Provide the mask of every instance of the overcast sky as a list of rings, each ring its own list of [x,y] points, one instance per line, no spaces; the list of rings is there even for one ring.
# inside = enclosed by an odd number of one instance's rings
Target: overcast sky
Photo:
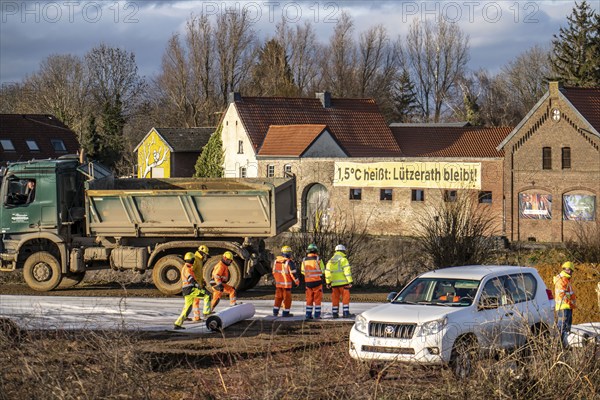
[[[21,81],[26,75],[36,71],[41,61],[51,54],[73,54],[81,56],[100,43],[121,47],[135,54],[140,74],[152,78],[158,71],[168,38],[174,33],[183,31],[187,19],[193,14],[205,13],[210,15],[225,12],[231,8],[246,9],[254,22],[254,30],[263,38],[273,35],[276,23],[285,18],[290,25],[306,19],[313,23],[322,42],[327,42],[342,11],[348,12],[355,20],[356,34],[376,24],[384,24],[393,40],[399,35],[404,36],[414,18],[442,18],[456,23],[470,36],[471,58],[469,67],[474,70],[485,68],[494,72],[523,51],[537,44],[548,46],[554,34],[567,23],[566,19],[575,4],[573,0],[519,1],[325,1],[244,1],[234,2],[212,1],[75,1],[68,0],[49,1],[1,1],[0,43],[0,80],[2,84]],[[592,7],[599,13],[598,1],[590,1]]]

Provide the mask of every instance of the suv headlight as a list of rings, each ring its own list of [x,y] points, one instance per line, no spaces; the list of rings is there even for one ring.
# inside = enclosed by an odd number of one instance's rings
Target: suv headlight
[[[438,333],[442,331],[447,324],[447,317],[442,319],[427,322],[422,325],[419,336],[424,336],[433,335]]]
[[[362,333],[366,334],[367,332],[367,328],[368,324],[366,318],[361,315],[363,314],[359,315],[355,318],[355,326],[356,330]]]

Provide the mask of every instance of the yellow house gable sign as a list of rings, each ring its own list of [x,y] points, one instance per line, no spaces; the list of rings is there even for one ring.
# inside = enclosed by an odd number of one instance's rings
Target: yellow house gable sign
[[[170,146],[153,127],[136,149],[137,151],[138,170],[137,174],[138,178],[159,178],[171,176],[171,154],[172,150]]]

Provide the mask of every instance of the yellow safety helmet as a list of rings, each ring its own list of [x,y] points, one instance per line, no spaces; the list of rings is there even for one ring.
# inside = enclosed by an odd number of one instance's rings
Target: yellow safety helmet
[[[233,253],[229,251],[227,251],[223,253],[223,258],[229,260],[233,260],[234,256],[233,258]]]
[[[209,253],[209,249],[206,245],[202,245],[198,247],[198,251],[202,253],[204,253],[208,255]]]
[[[564,270],[568,269],[572,271],[574,271],[575,270],[573,262],[569,261],[566,262],[562,264],[562,269]]]
[[[191,252],[187,252],[184,257],[184,261],[193,261],[194,259],[194,254]]]
[[[292,251],[291,247],[287,245],[283,245],[285,246],[282,246],[281,251],[282,253],[286,254],[290,254]]]

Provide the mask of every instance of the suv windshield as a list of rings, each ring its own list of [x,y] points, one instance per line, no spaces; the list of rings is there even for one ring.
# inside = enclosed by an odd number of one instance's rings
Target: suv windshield
[[[441,278],[418,278],[411,282],[392,302],[396,304],[417,304],[432,305],[455,306],[467,306],[471,305],[479,287],[480,281],[476,280],[453,279]]]

